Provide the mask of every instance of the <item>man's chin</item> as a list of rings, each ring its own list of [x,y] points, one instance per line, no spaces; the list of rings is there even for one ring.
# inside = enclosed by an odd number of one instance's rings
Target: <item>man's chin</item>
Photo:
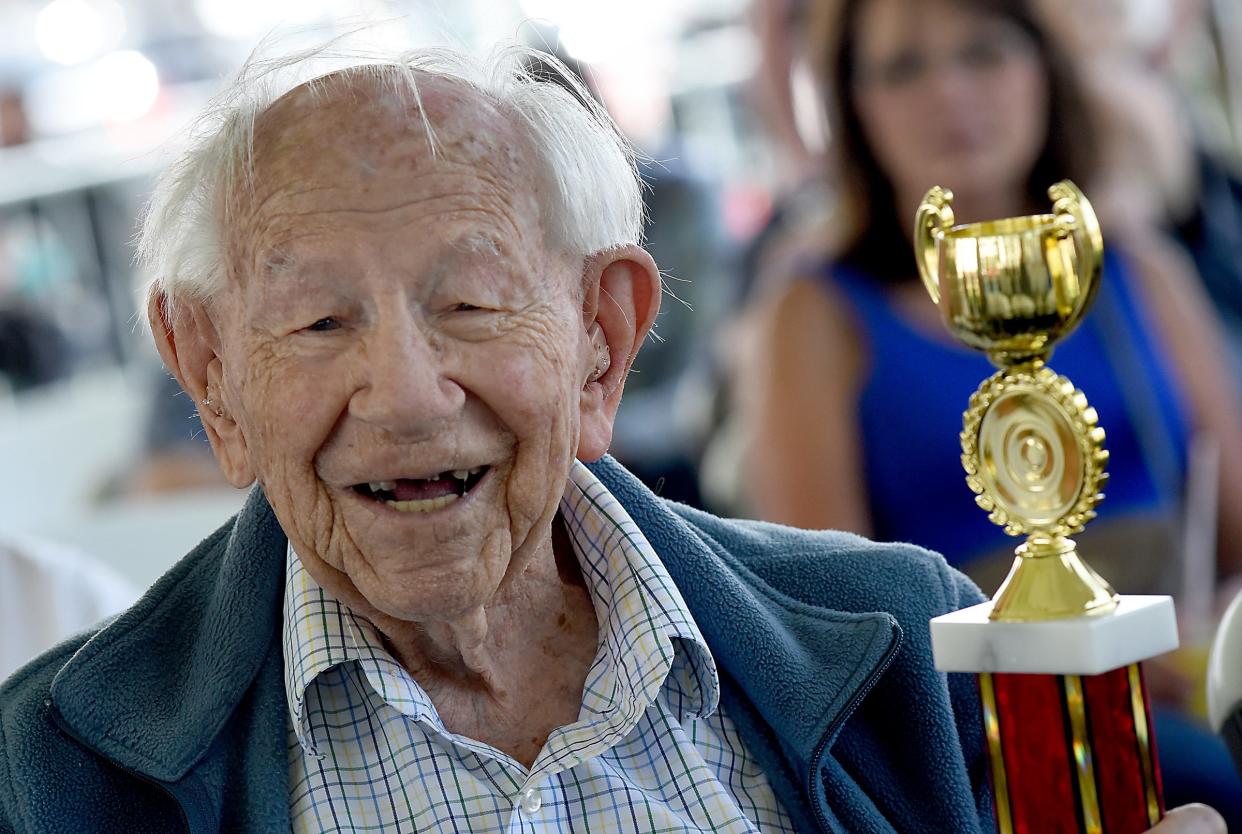
[[[408,623],[448,622],[457,619],[486,605],[493,596],[500,581],[499,574],[494,580],[482,572],[476,556],[473,565],[464,564],[467,560],[448,559],[432,564],[421,564],[418,568],[393,571],[376,570],[369,576],[356,580],[355,587],[368,605],[386,617]]]

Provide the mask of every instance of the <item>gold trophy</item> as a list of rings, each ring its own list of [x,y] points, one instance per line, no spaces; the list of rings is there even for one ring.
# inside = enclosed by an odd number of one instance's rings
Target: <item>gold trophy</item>
[[[1000,369],[971,396],[961,434],[962,462],[977,503],[1010,535],[1025,536],[1008,575],[992,601],[932,620],[933,649],[938,669],[978,673],[988,744],[999,831],[1141,833],[1160,819],[1163,807],[1148,701],[1138,662],[1177,647],[1172,600],[1164,596],[1120,596],[1081,559],[1071,538],[1094,516],[1106,476],[1105,434],[1084,394],[1046,365],[1054,346],[1080,323],[1099,287],[1104,247],[1098,222],[1087,198],[1066,180],[1049,188],[1052,213],[955,226],[951,192],[936,186],[927,193],[915,217],[915,250],[920,274],[947,327],[960,342],[982,351]]]

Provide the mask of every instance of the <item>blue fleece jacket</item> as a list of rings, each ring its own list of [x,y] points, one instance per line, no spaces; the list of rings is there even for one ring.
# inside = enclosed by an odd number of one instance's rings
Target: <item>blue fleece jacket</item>
[[[978,590],[939,557],[909,545],[878,545],[848,534],[800,531],[768,524],[724,520],[659,499],[609,457],[591,467],[624,506],[663,559],[713,651],[722,679],[722,702],[801,832],[976,832],[993,830],[977,692],[970,677],[938,674],[931,665],[928,618],[981,600]],[[256,488],[242,512],[177,564],[134,607],[96,632],[70,640],[26,666],[0,688],[0,832],[288,832],[287,737],[280,631],[286,539],[261,491]]]

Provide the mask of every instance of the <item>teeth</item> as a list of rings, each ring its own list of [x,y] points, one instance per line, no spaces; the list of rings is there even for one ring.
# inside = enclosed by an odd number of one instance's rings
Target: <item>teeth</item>
[[[437,498],[405,501],[388,500],[383,503],[399,512],[416,513],[425,513],[434,511],[448,506],[460,497],[455,494],[449,494]]]
[[[486,466],[480,466],[468,469],[460,469],[451,471],[451,476],[458,481],[464,482],[469,478],[479,474],[485,470]],[[395,490],[396,482],[392,480],[368,482],[368,487],[372,493]],[[422,479],[415,479],[426,483],[430,483],[444,476],[444,472],[439,475]]]

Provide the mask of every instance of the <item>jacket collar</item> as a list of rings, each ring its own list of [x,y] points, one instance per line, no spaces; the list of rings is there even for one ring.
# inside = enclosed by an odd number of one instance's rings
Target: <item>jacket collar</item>
[[[196,548],[163,577],[137,603],[88,641],[57,674],[51,685],[51,699],[61,719],[74,736],[124,768],[160,782],[177,782],[201,759],[255,679],[279,631],[286,539],[260,488],[254,489],[239,514]]]
[[[902,638],[896,619],[885,613],[850,613],[806,604],[769,585],[736,556],[737,542],[721,542],[671,509],[676,506],[656,498],[644,485],[609,456],[589,467],[624,505],[666,565],[708,643],[719,668],[734,681],[767,724],[775,731],[803,783],[871,683],[886,667]]]

